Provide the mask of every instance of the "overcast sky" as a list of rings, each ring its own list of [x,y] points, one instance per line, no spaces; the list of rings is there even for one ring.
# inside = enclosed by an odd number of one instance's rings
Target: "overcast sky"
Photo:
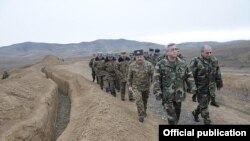
[[[167,44],[171,42],[177,43],[195,41],[225,41],[243,39],[250,39],[250,0],[0,0],[0,46],[10,45],[16,43],[29,41],[36,42],[61,43],[78,43],[84,41],[92,41],[98,39],[116,39],[123,38],[133,40],[154,42],[161,44]]]

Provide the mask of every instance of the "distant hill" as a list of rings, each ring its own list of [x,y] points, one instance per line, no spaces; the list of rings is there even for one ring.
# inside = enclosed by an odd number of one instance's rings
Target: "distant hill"
[[[20,67],[25,65],[32,64],[39,61],[47,55],[51,54],[57,56],[61,58],[65,58],[84,57],[89,56],[93,53],[102,52],[108,52],[110,51],[119,53],[120,51],[125,50],[129,52],[133,51],[135,49],[142,49],[147,50],[150,48],[158,48],[162,50],[164,49],[164,45],[154,43],[146,42],[140,42],[131,40],[121,39],[101,39],[90,42],[86,42],[66,44],[46,43],[42,43],[26,42],[3,47],[0,48],[0,72],[4,70],[8,70],[12,68]],[[222,42],[213,42],[209,41],[201,42],[189,42],[178,44],[178,47],[180,47],[183,54],[188,60],[195,56],[199,56],[200,52],[200,48],[205,44],[211,45],[214,49],[214,53],[220,60],[223,66],[230,67],[250,67],[250,41],[246,40],[236,40],[238,41]]]
[[[37,62],[39,61],[47,55],[51,54],[57,56],[61,58],[67,58],[82,57],[89,56],[93,53],[102,52],[108,52],[112,51],[118,53],[123,50],[129,51],[133,51],[135,49],[144,49],[148,50],[150,48],[158,48],[162,49],[163,45],[147,42],[140,42],[131,40],[119,39],[101,39],[90,42],[86,42],[66,44],[39,43],[29,42],[21,43],[3,47],[0,48],[0,71],[7,70],[11,68],[19,67]]]
[[[88,55],[90,55],[95,52],[107,52],[111,51],[115,52],[119,52],[122,50],[133,51],[131,50],[138,49],[159,48],[163,48],[163,45],[155,44],[156,43],[142,42],[122,39],[112,40],[108,40],[100,39],[102,40],[97,40],[90,42],[86,42],[67,44],[58,44],[40,43],[26,42],[0,48],[0,56],[4,56],[8,57],[13,56],[18,57],[16,56],[25,57],[34,56],[38,56],[46,54],[53,54],[60,57],[82,57]]]
[[[248,40],[236,40],[238,41],[222,42],[224,43],[214,42],[205,42],[208,44],[212,46],[213,48],[213,55],[217,57],[221,66],[225,67],[238,68],[250,68],[250,41]],[[202,44],[198,43],[191,43],[195,47],[191,48],[190,44],[186,43],[183,43],[190,47],[183,47],[182,46],[181,51],[188,61],[190,61],[192,57],[199,56],[200,54],[200,50],[202,46]]]

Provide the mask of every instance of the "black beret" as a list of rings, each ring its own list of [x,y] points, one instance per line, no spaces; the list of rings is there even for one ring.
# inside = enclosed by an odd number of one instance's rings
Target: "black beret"
[[[135,50],[134,53],[135,56],[142,55],[143,55],[143,50],[141,49],[139,50]]]
[[[149,47],[149,51],[154,51],[154,49],[150,48]]]
[[[159,49],[155,49],[155,53],[156,51],[157,53],[161,51]]]

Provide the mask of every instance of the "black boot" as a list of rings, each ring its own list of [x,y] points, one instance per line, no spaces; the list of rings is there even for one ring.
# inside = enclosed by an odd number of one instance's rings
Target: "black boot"
[[[208,118],[204,118],[204,124],[207,125],[211,125],[211,120]]]
[[[215,101],[215,97],[211,97],[211,101],[210,105],[217,107],[219,107],[218,103]]]
[[[194,118],[195,122],[200,122],[199,116],[200,115],[196,113],[198,112],[192,111],[192,114]]]
[[[115,91],[113,92],[110,93],[115,97],[116,97],[116,92]]]
[[[196,94],[193,94],[192,99],[193,103],[194,102],[198,101],[196,99]]]
[[[106,88],[106,92],[108,93],[109,92],[109,88]]]
[[[142,116],[139,117],[139,122],[144,122],[144,117]]]

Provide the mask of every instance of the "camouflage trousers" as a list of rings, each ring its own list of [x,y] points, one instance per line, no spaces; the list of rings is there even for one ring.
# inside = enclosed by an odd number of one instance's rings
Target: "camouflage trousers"
[[[109,92],[110,91],[113,96],[116,96],[115,85],[115,80],[105,79],[104,82],[104,87],[106,88],[106,92]]]
[[[197,94],[197,99],[199,104],[198,105],[194,112],[195,112],[195,115],[199,116],[197,115],[201,114],[201,116],[204,120],[205,125],[206,124],[210,124],[211,120],[209,118],[209,112],[208,105],[210,101],[211,97],[209,94]]]
[[[149,91],[138,91],[137,89],[133,89],[134,93],[134,95],[136,103],[138,114],[139,117],[144,117],[146,116],[147,104],[148,99],[149,95]]]
[[[120,92],[121,86],[120,81],[118,77],[116,77],[115,80],[115,87],[119,93],[119,90]]]
[[[92,74],[91,72],[93,82],[94,82],[96,77],[96,74],[93,68],[92,70]]]
[[[120,83],[121,85],[120,89],[121,87],[121,99],[125,99],[126,87],[126,82],[122,82]],[[133,96],[131,92],[129,92],[129,98],[130,100],[133,99]]]
[[[103,82],[104,75],[100,76],[97,76],[97,81],[98,79],[100,87],[103,91],[104,81]]]
[[[167,101],[163,102],[164,109],[166,110],[168,121],[169,125],[174,125],[178,124],[179,118],[180,118],[181,108],[182,102],[180,101],[177,102],[172,100]]]

